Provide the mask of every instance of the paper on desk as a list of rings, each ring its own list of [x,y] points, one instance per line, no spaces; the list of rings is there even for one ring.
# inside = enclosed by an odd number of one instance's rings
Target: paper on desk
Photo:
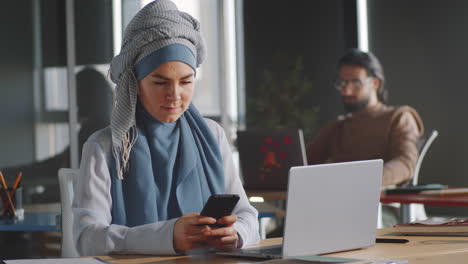
[[[376,260],[374,261],[368,262],[365,264],[408,264],[408,261],[406,260]]]
[[[315,255],[307,255],[303,256],[295,256],[290,258],[307,261],[318,261],[322,262],[339,263],[344,263],[360,261],[359,259],[339,258],[335,257],[331,257]]]
[[[7,260],[2,261],[7,264],[98,264],[109,263],[96,258],[57,258],[55,259],[27,259]]]
[[[293,264],[298,263],[296,264],[319,263],[330,264],[339,263],[343,263],[356,262],[361,260],[356,259],[342,258],[332,257],[313,255],[307,255],[305,256],[301,256],[289,257],[284,259],[272,260],[263,262],[261,263],[276,264]]]
[[[300,260],[309,261],[315,261],[335,263],[344,263],[360,261],[360,259],[339,258],[323,256],[313,255],[312,255],[308,255],[304,256],[299,256],[291,257],[291,258]]]

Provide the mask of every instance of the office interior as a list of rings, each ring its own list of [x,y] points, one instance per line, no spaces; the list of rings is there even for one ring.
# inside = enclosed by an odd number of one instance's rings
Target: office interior
[[[306,141],[312,138],[319,128],[343,112],[340,98],[332,85],[338,59],[347,49],[355,47],[367,48],[379,58],[384,67],[390,105],[411,105],[420,113],[426,128],[439,130],[439,136],[430,149],[420,170],[420,183],[438,183],[461,187],[468,186],[468,163],[464,161],[468,154],[468,127],[463,118],[466,108],[465,70],[468,59],[468,34],[466,33],[468,2],[461,0],[438,1],[434,0],[367,0],[292,0],[287,2],[278,0],[233,1],[217,0],[179,0],[174,2],[199,18],[208,44],[208,59],[199,77],[194,101],[203,114],[220,122],[233,144],[234,152],[236,130],[256,127],[255,101],[268,83],[265,72],[285,79],[297,72],[308,88],[298,103],[299,110],[313,109],[309,123],[305,123]],[[24,205],[43,205],[60,203],[60,196],[56,171],[65,164],[77,168],[79,161],[79,138],[80,121],[78,115],[81,106],[77,105],[78,86],[76,76],[83,69],[92,68],[106,78],[108,87],[114,88],[107,76],[109,62],[119,49],[122,31],[128,21],[146,1],[131,0],[25,0],[21,1],[3,1],[0,10],[0,59],[0,97],[2,101],[0,115],[0,170],[7,171],[23,170]],[[58,251],[39,252],[38,247],[46,237],[25,232],[0,232],[0,255],[9,254],[22,257],[57,256]],[[455,207],[425,207],[428,215],[447,216],[467,216],[467,209]],[[40,168],[30,166],[58,156],[68,151],[67,156]],[[288,89],[275,88],[270,91],[281,97],[288,97]],[[367,39],[362,39],[362,32],[367,32]],[[26,247],[26,251],[17,248],[19,244]],[[66,34],[71,30],[75,31],[73,37]],[[9,174],[7,180],[15,175]]]

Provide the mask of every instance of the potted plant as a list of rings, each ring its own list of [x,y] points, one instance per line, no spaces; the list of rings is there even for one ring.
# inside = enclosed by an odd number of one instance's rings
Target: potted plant
[[[273,56],[273,62],[271,67],[264,69],[262,77],[261,83],[256,90],[249,94],[247,104],[247,112],[246,119],[248,128],[299,128],[303,130],[305,139],[309,138],[317,126],[319,107],[308,104],[313,88],[312,81],[308,79],[303,69],[303,60],[301,56],[297,57],[294,61],[280,55]]]

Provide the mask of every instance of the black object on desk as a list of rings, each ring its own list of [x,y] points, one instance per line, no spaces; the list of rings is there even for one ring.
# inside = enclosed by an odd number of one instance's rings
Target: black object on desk
[[[388,238],[376,238],[376,243],[406,243],[410,241],[406,239],[404,239]]]
[[[423,185],[419,185],[402,187],[398,187],[390,189],[385,190],[386,195],[387,194],[393,194],[418,193],[422,191],[429,190],[438,190],[448,188],[448,186],[447,185],[439,184],[425,184]]]

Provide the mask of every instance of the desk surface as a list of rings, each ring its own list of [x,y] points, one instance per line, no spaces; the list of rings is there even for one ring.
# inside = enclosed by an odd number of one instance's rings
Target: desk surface
[[[464,263],[468,258],[468,237],[413,237],[403,237],[409,239],[409,243],[403,244],[379,243],[368,248],[337,253],[326,255],[328,256],[368,260],[389,259],[408,259],[412,263],[423,264],[442,263]],[[185,256],[171,257],[139,256],[130,255],[116,255],[112,256],[101,256],[100,258],[110,263],[121,264],[146,264],[158,262],[169,263],[253,263],[260,262],[259,260],[242,258],[232,258],[209,255],[210,256],[190,257]],[[378,230],[378,237],[389,237],[396,238],[392,234],[392,228]],[[281,238],[275,238],[262,241],[261,245],[281,244]],[[455,261],[463,259],[463,262]]]
[[[392,227],[378,230],[378,237],[399,238],[404,238],[410,240],[410,242],[402,244],[396,243],[378,243],[368,248],[338,253],[330,254],[330,256],[363,259],[406,259],[410,258],[428,256],[450,254],[462,252],[468,254],[468,237],[451,237],[407,236],[394,236]],[[449,262],[439,262],[442,263],[451,263]]]
[[[451,206],[468,207],[468,194],[449,195],[441,196],[437,196],[418,194],[386,194],[382,192],[380,200],[383,203],[400,203],[405,204],[416,203],[428,205],[441,206]]]
[[[466,263],[468,259],[468,253],[466,252],[461,252],[457,253],[454,253],[438,255],[424,256],[416,257],[412,257],[408,259],[410,264],[437,264],[448,263],[452,264],[459,263]]]
[[[248,197],[257,196],[262,197],[267,200],[286,200],[287,196],[287,192],[285,191],[277,191],[271,190],[273,191],[263,190],[246,190],[246,193]]]
[[[18,221],[19,220],[0,218],[0,231],[60,231],[60,227],[57,223],[57,217],[61,213],[41,212],[24,212],[24,220]]]

